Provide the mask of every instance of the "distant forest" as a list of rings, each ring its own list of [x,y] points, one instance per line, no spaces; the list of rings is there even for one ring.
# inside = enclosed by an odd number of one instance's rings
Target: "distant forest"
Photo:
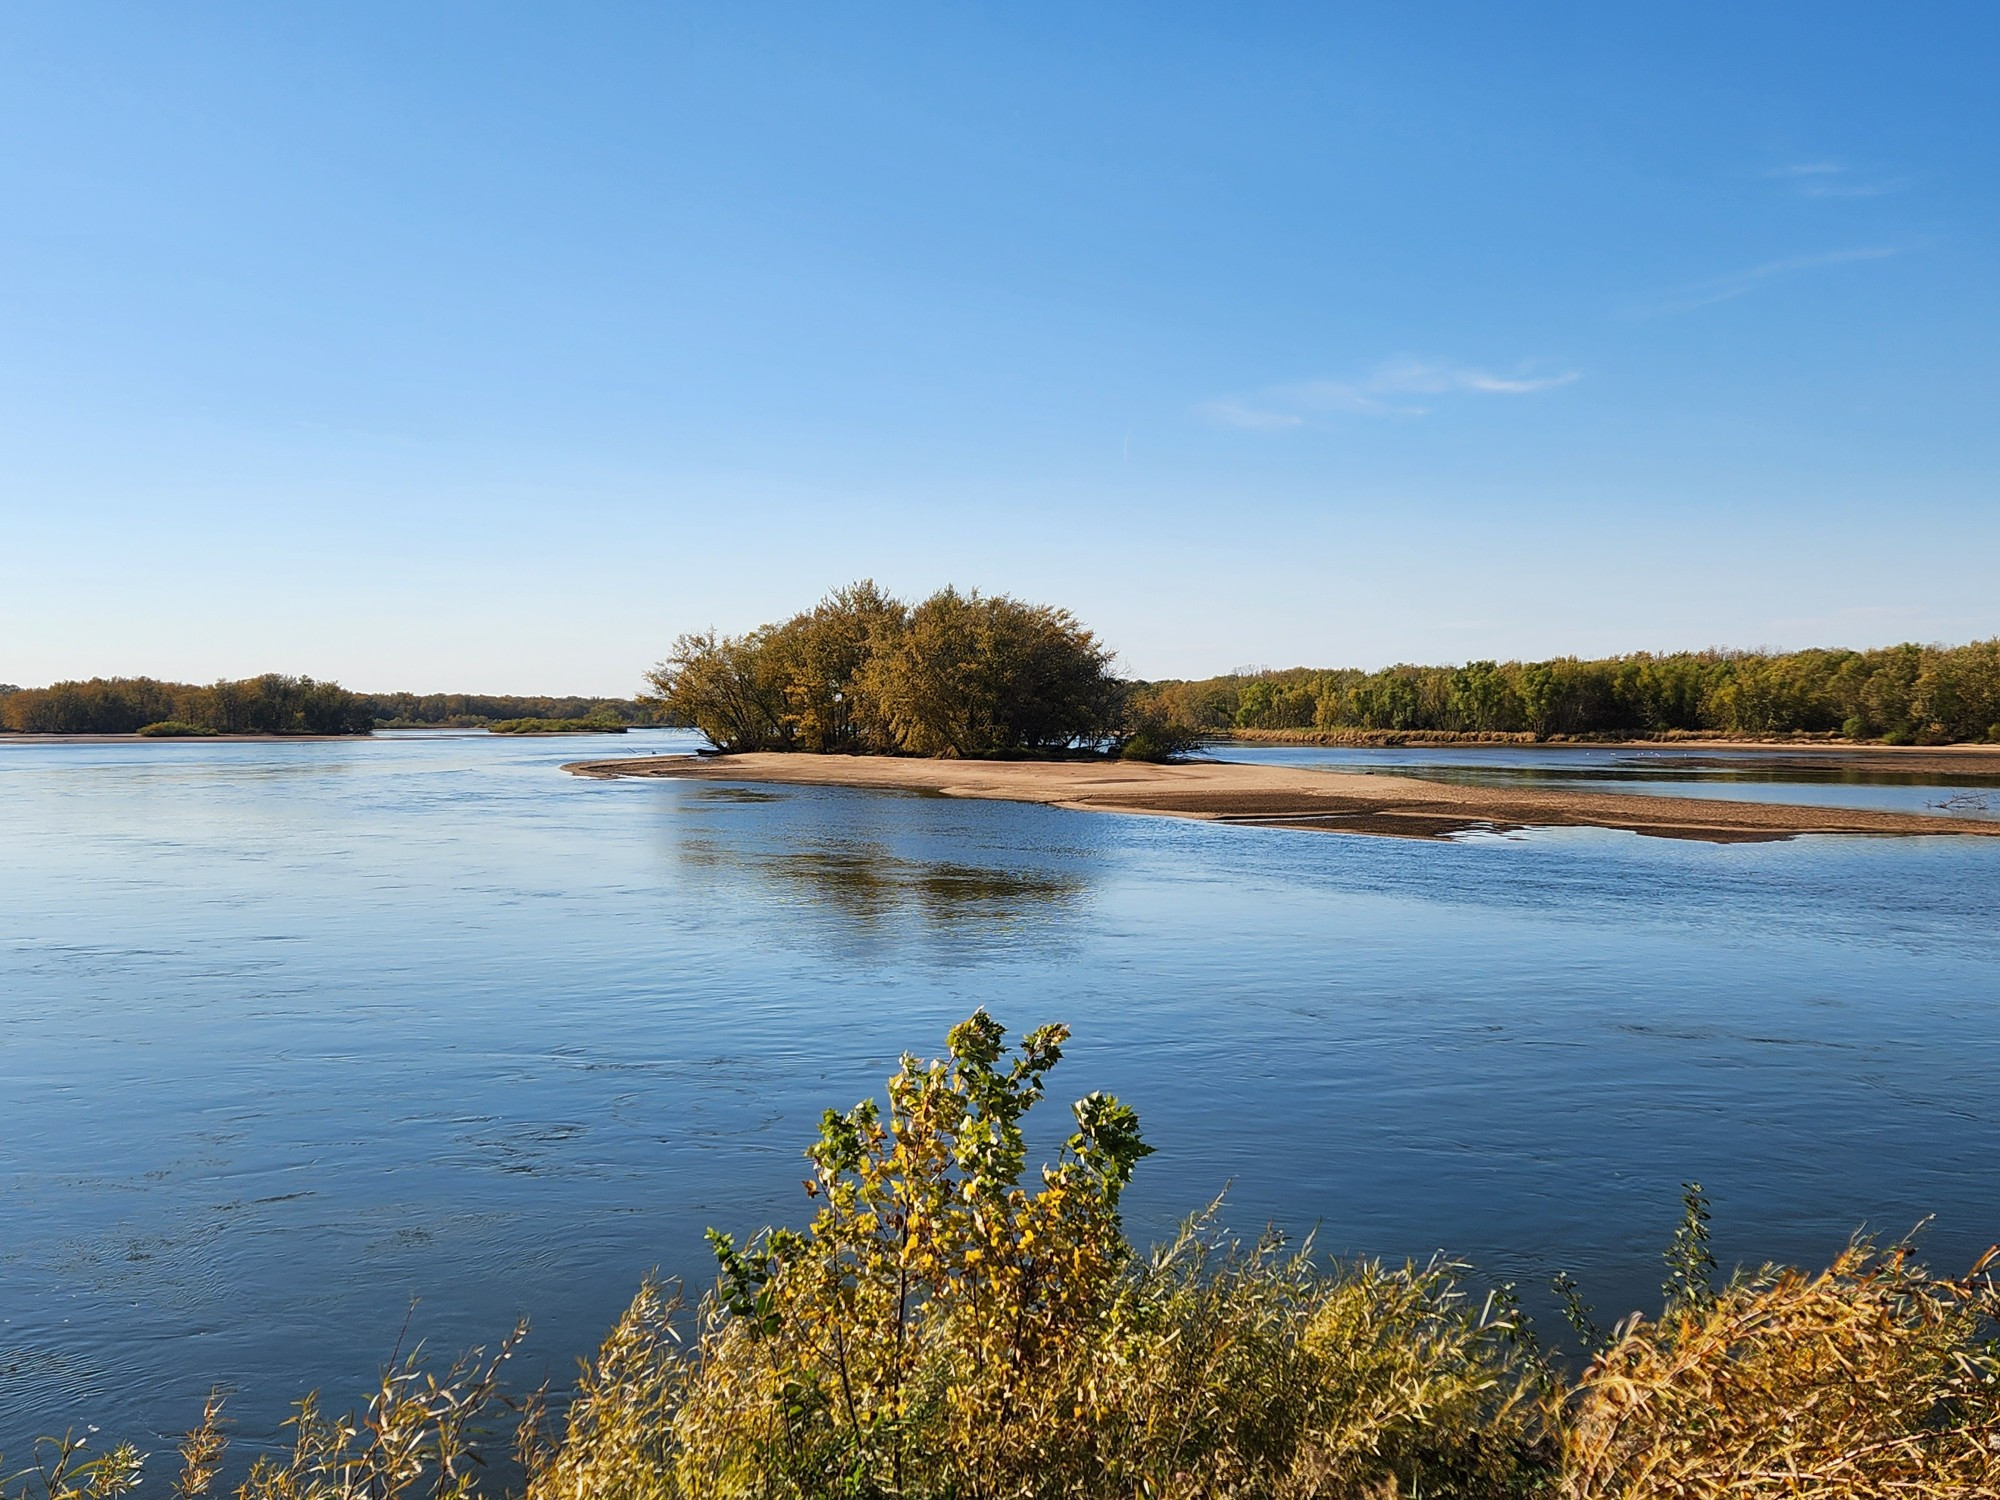
[[[617,721],[626,724],[659,722],[652,709],[633,700],[581,697],[384,694],[357,694],[334,683],[278,674],[205,685],[165,682],[143,677],[64,682],[36,690],[0,685],[0,731],[32,733],[365,734],[378,727],[483,727],[493,722],[532,719]]]
[[[357,695],[375,716],[377,727],[486,727],[495,723],[528,719],[616,721],[628,725],[651,725],[665,723],[651,706],[632,699],[568,696],[508,696],[394,693]]]
[[[105,677],[30,689],[0,685],[0,730],[18,733],[364,734],[377,727],[482,727],[518,719],[698,725],[722,746],[958,754],[1031,753],[1102,741],[1142,754],[1181,748],[1193,738],[1240,731],[1363,737],[1396,734],[1586,738],[1682,734],[1829,735],[1894,744],[2000,741],[2000,638],[1953,647],[1908,644],[1870,651],[1708,652],[1440,666],[1262,671],[1199,680],[1121,683],[1109,676],[1109,655],[1064,611],[948,589],[912,609],[859,584],[790,621],[741,638],[685,637],[651,677],[658,698],[353,693],[334,683],[277,674],[204,685]]]
[[[1751,736],[1829,734],[1893,744],[2000,741],[2000,638],[1956,647],[1905,645],[1868,651],[1822,649],[1780,653],[1718,651],[1527,662],[1476,661],[1458,667],[1399,665],[1378,671],[1297,669],[1148,684],[1142,690],[1166,717],[1208,734],[1237,730],[1314,732],[1334,737],[1354,731],[1483,735],[1514,734],[1540,739],[1708,732]]]

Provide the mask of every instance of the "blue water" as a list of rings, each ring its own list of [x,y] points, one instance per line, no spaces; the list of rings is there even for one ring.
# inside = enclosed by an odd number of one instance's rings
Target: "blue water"
[[[1710,1188],[1723,1261],[1823,1260],[1863,1223],[1897,1234],[1931,1211],[1930,1258],[1957,1268],[1999,1233],[2000,839],[1814,839],[1723,847],[1575,829],[1419,843],[865,792],[573,779],[562,760],[684,747],[677,735],[528,741],[475,735],[382,735],[369,742],[0,744],[0,1451],[73,1423],[141,1437],[186,1427],[211,1384],[232,1385],[241,1438],[268,1441],[289,1400],[318,1384],[342,1402],[407,1333],[445,1351],[498,1338],[520,1313],[535,1321],[519,1379],[568,1373],[650,1269],[705,1277],[701,1230],[802,1217],[800,1153],[821,1111],[873,1091],[901,1049],[935,1050],[947,1025],[983,1003],[1014,1029],[1061,1018],[1077,1032],[1051,1093],[1112,1089],[1136,1105],[1156,1146],[1129,1199],[1133,1233],[1147,1239],[1227,1187],[1231,1223],[1318,1231],[1328,1249],[1406,1257],[1446,1248],[1527,1289],[1568,1268],[1605,1319],[1652,1301],[1684,1178]]]
[[[1212,759],[1323,770],[1412,776],[1459,784],[1770,802],[2000,820],[2000,773],[1973,770],[1945,775],[1862,769],[1823,753],[1774,749],[1704,749],[1697,744],[1684,747],[1408,746],[1377,748],[1222,742],[1205,747],[1202,753]]]

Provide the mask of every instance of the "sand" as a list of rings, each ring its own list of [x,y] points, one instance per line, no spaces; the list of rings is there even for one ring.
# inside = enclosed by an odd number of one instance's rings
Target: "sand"
[[[1085,811],[1169,816],[1256,826],[1433,839],[1476,829],[1577,826],[1628,830],[1642,835],[1720,842],[1769,841],[1808,833],[2000,836],[2000,823],[1938,815],[1555,789],[1467,787],[1392,775],[1329,772],[1286,767],[1202,761],[1168,765],[1088,761],[958,761],[759,753],[704,757],[645,757],[572,763],[565,770],[589,777],[662,777],[719,782],[833,786],[1038,803]]]

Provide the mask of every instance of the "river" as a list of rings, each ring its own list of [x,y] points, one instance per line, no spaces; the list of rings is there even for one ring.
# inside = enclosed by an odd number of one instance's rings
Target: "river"
[[[801,1153],[822,1110],[876,1090],[900,1050],[935,1052],[948,1025],[982,1004],[1014,1030],[1057,1019],[1075,1028],[1039,1140],[1060,1131],[1066,1099],[1103,1087],[1135,1104],[1154,1145],[1127,1203],[1134,1238],[1152,1239],[1226,1189],[1228,1221],[1250,1235],[1272,1221],[1335,1252],[1421,1258],[1445,1248],[1530,1295],[1568,1269],[1605,1320],[1653,1300],[1684,1179],[1708,1187],[1723,1262],[1823,1261],[1863,1224],[1894,1236],[1934,1212],[1925,1254],[1957,1270],[1999,1233],[2000,840],[1823,838],[1722,847],[1571,828],[1420,843],[842,790],[573,779],[558,768],[576,757],[688,747],[671,732],[576,740],[417,733],[346,742],[0,743],[0,1451],[23,1457],[33,1435],[91,1423],[149,1446],[191,1422],[211,1385],[231,1386],[240,1441],[269,1443],[289,1401],[318,1385],[340,1406],[402,1341],[450,1352],[534,1320],[518,1379],[565,1378],[650,1269],[705,1280],[701,1230],[803,1218]],[[1588,761],[1419,755],[1426,774],[1580,774],[1686,792],[1689,778]],[[1922,806],[1963,788],[1860,787],[1861,805]],[[1762,780],[1734,794],[1827,797],[1826,786]]]

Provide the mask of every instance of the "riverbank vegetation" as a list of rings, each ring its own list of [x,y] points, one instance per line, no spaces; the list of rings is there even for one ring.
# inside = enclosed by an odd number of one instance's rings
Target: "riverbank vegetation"
[[[1213,1207],[1148,1255],[1125,1240],[1119,1200],[1148,1151],[1133,1111],[1101,1093],[1076,1101],[1073,1130],[1051,1164],[1030,1175],[1024,1126],[1068,1037],[1061,1026],[1032,1031],[1015,1046],[983,1011],[951,1031],[945,1060],[903,1059],[880,1102],[827,1114],[809,1156],[811,1223],[738,1241],[711,1230],[720,1276],[697,1308],[649,1280],[563,1402],[502,1389],[509,1343],[433,1375],[411,1360],[387,1370],[361,1410],[336,1420],[313,1399],[298,1406],[288,1450],[258,1458],[238,1492],[242,1500],[449,1500],[525,1490],[526,1500],[679,1500],[683,1497],[1196,1497],[1478,1500],[1756,1500],[1810,1496],[1929,1500],[2000,1493],[1999,1251],[1955,1281],[1929,1276],[1902,1246],[1856,1244],[1818,1275],[1771,1267],[1717,1281],[1698,1189],[1668,1251],[1663,1311],[1603,1330],[1565,1284],[1582,1351],[1568,1361],[1538,1340],[1506,1288],[1481,1293],[1460,1263],[1329,1262],[1272,1234],[1244,1245],[1217,1231]],[[150,1481],[139,1450],[48,1443],[34,1468],[0,1485],[8,1500],[109,1500],[143,1486],[190,1500],[214,1491],[226,1445],[219,1399],[181,1445],[177,1475]],[[482,1436],[514,1427],[518,1483],[507,1487],[477,1452]]]
[[[514,696],[447,693],[381,693],[360,695],[380,728],[490,728],[504,722],[523,720],[614,720],[629,727],[651,725],[662,721],[645,705],[634,699],[569,696]]]
[[[1148,690],[1172,719],[1205,732],[1286,731],[1362,740],[1388,734],[1445,737],[1550,739],[1708,734],[1752,737],[1817,735],[1894,744],[2000,741],[2000,638],[1956,647],[1905,645],[1870,651],[1818,650],[1776,653],[1718,651],[1527,662],[1476,661],[1457,667],[1400,665],[1378,671],[1295,669],[1151,684]]]
[[[530,722],[587,724],[594,730],[661,723],[653,710],[633,699],[442,694],[361,694],[308,678],[267,674],[255,678],[204,685],[167,682],[143,677],[61,682],[40,690],[0,686],[0,731],[16,733],[194,735],[221,734],[364,734],[375,728],[478,728]]]
[[[253,678],[202,685],[165,682],[143,677],[64,682],[40,689],[18,689],[0,696],[0,729],[17,733],[90,734],[212,734],[290,734],[335,735],[366,734],[373,728],[375,715],[364,700],[334,683],[272,673]]]
[[[523,735],[547,734],[626,733],[629,726],[617,718],[604,717],[551,718],[526,717],[492,722],[487,727],[492,733]]]
[[[650,675],[652,703],[666,718],[700,728],[723,750],[966,756],[1043,755],[1102,750],[1166,759],[1208,736],[1242,733],[1372,742],[1391,737],[1472,741],[1699,736],[1814,736],[1903,745],[2000,740],[2000,639],[1953,647],[1906,645],[1870,651],[1709,652],[1360,669],[1262,671],[1194,681],[1126,682],[1113,675],[1111,654],[1068,611],[948,588],[911,607],[866,582],[834,593],[814,609],[741,636],[685,635]]]
[[[723,750],[970,757],[1075,753],[1127,746],[1137,728],[1128,721],[1128,685],[1113,675],[1111,653],[1066,610],[946,587],[912,607],[865,581],[830,595],[814,609],[735,638],[710,632],[680,636],[667,658],[648,675],[662,714],[698,728]],[[1164,751],[1158,734],[1143,749]]]

